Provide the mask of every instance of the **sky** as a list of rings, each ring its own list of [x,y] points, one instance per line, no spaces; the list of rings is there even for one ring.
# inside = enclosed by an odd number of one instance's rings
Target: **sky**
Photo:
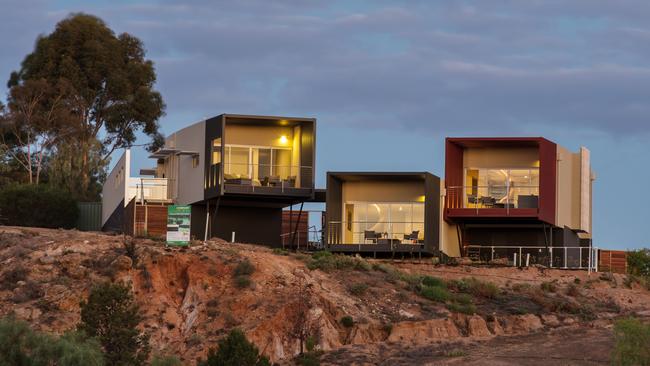
[[[477,0],[329,1],[287,0],[93,1],[0,0],[0,93],[6,95],[5,81],[32,49],[37,35],[50,33],[57,22],[76,11],[100,16],[116,33],[129,32],[142,40],[159,76],[156,85],[167,105],[166,115],[159,122],[165,135],[202,119],[224,113],[317,117],[317,185],[324,188],[326,171],[362,170],[427,171],[443,176],[445,136],[543,136],[576,152],[583,145],[591,150],[596,179],[594,183],[593,244],[605,248],[633,249],[650,245],[645,226],[650,222],[649,164],[650,110],[650,3],[646,0]],[[152,166],[144,151],[134,149],[134,167]]]

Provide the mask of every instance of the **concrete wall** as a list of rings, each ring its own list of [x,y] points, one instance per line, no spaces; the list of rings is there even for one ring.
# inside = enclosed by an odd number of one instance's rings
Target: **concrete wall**
[[[463,156],[463,166],[466,168],[522,168],[539,167],[539,150],[533,147],[513,148],[465,148]]]
[[[189,204],[204,200],[204,177],[205,173],[204,169],[206,156],[205,139],[205,120],[191,125],[172,134],[166,140],[165,147],[178,149],[182,151],[198,152],[199,163],[194,166],[192,162],[193,158],[191,155],[180,155],[176,156],[172,155],[167,158],[164,166],[165,178],[170,179],[168,188],[172,194],[176,199],[176,204]]]
[[[124,153],[120,158],[108,176],[102,188],[102,226],[106,223],[109,218],[117,208],[123,209],[124,205],[128,203],[124,200],[128,193],[128,185],[130,173],[130,150],[126,149]]]

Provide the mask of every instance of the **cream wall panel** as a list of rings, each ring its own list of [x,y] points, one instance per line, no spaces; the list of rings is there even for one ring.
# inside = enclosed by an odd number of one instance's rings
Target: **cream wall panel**
[[[468,148],[463,152],[464,168],[518,168],[539,167],[539,152],[537,148]]]
[[[205,151],[205,120],[189,126],[169,136],[166,141],[166,147],[173,147],[182,151],[190,151],[199,153],[199,166],[193,167],[191,155],[181,155],[168,158],[165,167],[165,177],[171,180],[168,189],[172,192],[172,196],[176,196],[176,203],[181,204],[190,204],[204,199]]]

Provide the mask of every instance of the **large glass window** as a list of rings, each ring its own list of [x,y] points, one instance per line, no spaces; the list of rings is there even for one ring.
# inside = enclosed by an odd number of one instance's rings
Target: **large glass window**
[[[539,168],[530,168],[528,169],[466,169],[466,176],[465,197],[464,206],[471,208],[537,208],[539,191]]]
[[[377,202],[346,202],[346,222],[344,226],[346,242],[355,244],[398,243],[407,243],[414,244],[424,242],[424,203],[414,202],[397,202],[393,203]]]
[[[248,182],[241,182],[241,179],[251,179],[251,184],[267,186],[276,186],[283,185],[286,187],[291,187],[295,185],[297,168],[292,167],[292,150],[289,148],[280,148],[226,145],[224,156],[225,163],[224,178],[232,183],[242,184]]]

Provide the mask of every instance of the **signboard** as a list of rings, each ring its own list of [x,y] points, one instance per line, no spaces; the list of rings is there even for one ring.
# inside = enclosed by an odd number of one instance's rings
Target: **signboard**
[[[168,206],[167,227],[167,237],[166,235],[167,245],[174,246],[189,246],[190,238],[191,206],[172,205]]]

